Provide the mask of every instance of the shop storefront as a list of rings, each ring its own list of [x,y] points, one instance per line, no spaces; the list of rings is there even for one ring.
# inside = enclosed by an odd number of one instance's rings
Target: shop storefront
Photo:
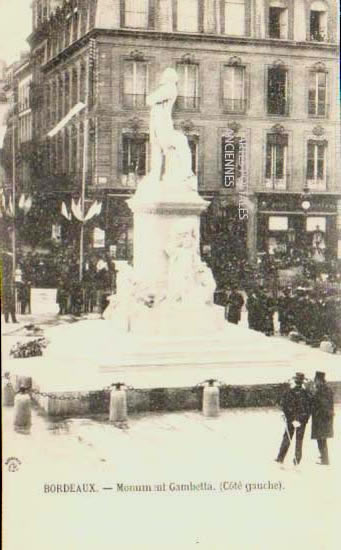
[[[337,230],[337,196],[330,196],[314,194],[305,195],[299,194],[279,194],[273,195],[258,193],[257,252],[266,252],[271,255],[278,254],[289,254],[295,251],[304,251],[318,261],[326,261],[337,258],[337,245],[338,241]]]

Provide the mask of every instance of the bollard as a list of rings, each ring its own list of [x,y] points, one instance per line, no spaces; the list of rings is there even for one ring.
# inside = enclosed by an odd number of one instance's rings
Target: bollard
[[[204,416],[209,417],[215,417],[219,415],[220,408],[219,397],[219,388],[214,385],[215,380],[211,379],[207,381],[207,385],[204,386],[203,395],[203,402],[202,411]]]
[[[2,402],[4,406],[13,406],[14,404],[14,399],[15,395],[13,387],[10,381],[9,376],[5,374],[2,380]]]
[[[27,389],[31,389],[32,385],[32,378],[27,376],[17,375],[16,378],[15,388],[17,393],[20,389],[20,387],[23,387]]]
[[[126,423],[128,419],[126,390],[123,383],[117,383],[113,385],[110,396],[110,402],[109,421],[115,423]]]
[[[335,353],[336,349],[333,343],[330,341],[326,339],[322,341],[321,340],[320,347],[321,351],[322,351],[333,354]]]
[[[23,432],[25,433],[29,432],[31,425],[31,400],[30,396],[27,392],[26,386],[20,386],[19,393],[15,396],[14,405],[14,429],[19,432]]]

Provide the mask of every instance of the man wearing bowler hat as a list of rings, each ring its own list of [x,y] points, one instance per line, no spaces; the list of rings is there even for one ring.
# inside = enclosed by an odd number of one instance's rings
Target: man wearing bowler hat
[[[289,389],[282,397],[280,405],[283,411],[286,426],[278,455],[275,461],[283,463],[296,429],[295,455],[294,464],[297,465],[300,463],[302,456],[302,448],[305,429],[311,413],[311,405],[312,397],[309,391],[303,387],[305,377],[303,373],[296,373],[294,380],[294,387]]]
[[[315,389],[312,400],[312,429],[311,438],[317,440],[317,443],[320,454],[320,460],[319,464],[328,466],[329,462],[327,438],[333,438],[333,424],[334,412],[333,393],[331,389],[327,386],[324,372],[317,371],[315,374],[314,385]]]

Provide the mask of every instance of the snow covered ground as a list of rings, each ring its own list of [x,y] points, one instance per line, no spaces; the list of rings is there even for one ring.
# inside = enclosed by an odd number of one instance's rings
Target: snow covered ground
[[[325,467],[315,464],[318,457],[316,442],[310,439],[310,423],[307,428],[301,465],[296,469],[292,464],[292,448],[282,469],[274,460],[281,440],[283,428],[280,412],[274,409],[225,409],[217,419],[206,419],[198,411],[139,415],[129,418],[129,429],[119,430],[102,419],[71,419],[66,421],[50,422],[35,411],[30,435],[17,434],[12,427],[13,408],[3,409],[4,463],[5,550],[20,550],[24,547],[53,550],[108,550],[200,549],[207,550],[336,550],[340,548],[341,460],[341,405],[336,405],[335,436],[329,443],[331,466]],[[20,460],[16,472],[8,471],[9,457]],[[63,487],[56,493],[58,484]]]

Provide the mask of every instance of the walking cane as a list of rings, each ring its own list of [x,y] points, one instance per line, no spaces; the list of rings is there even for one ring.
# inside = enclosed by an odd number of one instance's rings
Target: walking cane
[[[292,439],[289,432],[287,420],[285,415],[283,413],[282,417],[284,421],[285,425],[285,431],[288,437],[290,443],[291,445]],[[294,429],[295,431],[295,426]]]
[[[285,424],[285,430],[289,440],[290,444],[291,444],[293,437],[290,437],[290,435],[287,420],[284,414],[282,416],[284,420]],[[294,436],[297,426],[293,425],[295,424],[293,423],[292,424],[294,428],[293,436]],[[298,465],[298,463],[295,456],[294,460],[294,464],[297,465]],[[296,421],[292,421],[294,422]]]

